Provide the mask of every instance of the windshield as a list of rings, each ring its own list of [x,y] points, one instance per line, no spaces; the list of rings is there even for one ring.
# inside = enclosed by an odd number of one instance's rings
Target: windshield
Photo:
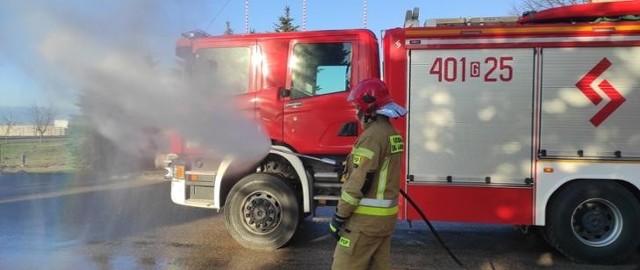
[[[191,81],[196,84],[198,88],[207,91],[222,91],[231,94],[240,94],[248,91],[250,67],[250,48],[246,47],[236,47],[234,48],[208,48],[200,49],[195,55],[191,69],[187,73]]]

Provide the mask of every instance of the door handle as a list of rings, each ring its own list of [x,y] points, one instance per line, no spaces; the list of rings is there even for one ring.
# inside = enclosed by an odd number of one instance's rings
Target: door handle
[[[302,102],[300,101],[290,101],[292,102],[288,102],[285,106],[287,108],[297,108],[301,106],[302,104]]]

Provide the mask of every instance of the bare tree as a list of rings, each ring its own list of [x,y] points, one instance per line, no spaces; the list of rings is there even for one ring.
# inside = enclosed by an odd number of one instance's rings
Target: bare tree
[[[515,15],[521,15],[526,12],[537,11],[550,8],[570,5],[586,3],[590,2],[590,0],[521,0],[521,3],[518,5],[514,5],[511,12]]]
[[[11,111],[10,111],[5,115],[4,115],[2,124],[4,125],[5,142],[8,141],[8,138],[11,130],[17,123]]]
[[[39,141],[42,142],[44,135],[53,121],[55,116],[55,111],[51,105],[44,107],[40,106],[37,102],[35,102],[30,109],[34,131],[39,135]]]

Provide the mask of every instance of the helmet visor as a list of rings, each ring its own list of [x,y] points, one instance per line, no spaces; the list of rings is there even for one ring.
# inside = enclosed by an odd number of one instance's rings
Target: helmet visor
[[[401,106],[394,102],[389,102],[391,103],[386,104],[376,111],[377,114],[384,115],[391,118],[398,118],[403,116],[407,114],[407,110]]]

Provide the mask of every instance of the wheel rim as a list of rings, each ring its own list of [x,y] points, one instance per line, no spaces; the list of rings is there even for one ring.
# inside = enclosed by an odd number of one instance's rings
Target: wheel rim
[[[584,244],[594,247],[601,247],[609,245],[619,237],[623,228],[622,215],[619,209],[614,204],[607,200],[599,198],[595,198],[584,201],[574,211],[572,215],[572,229],[575,236]]]
[[[281,221],[281,211],[280,204],[273,195],[265,192],[254,192],[245,198],[242,205],[243,207],[243,224],[245,228],[254,233],[262,235],[270,233],[277,228]]]

